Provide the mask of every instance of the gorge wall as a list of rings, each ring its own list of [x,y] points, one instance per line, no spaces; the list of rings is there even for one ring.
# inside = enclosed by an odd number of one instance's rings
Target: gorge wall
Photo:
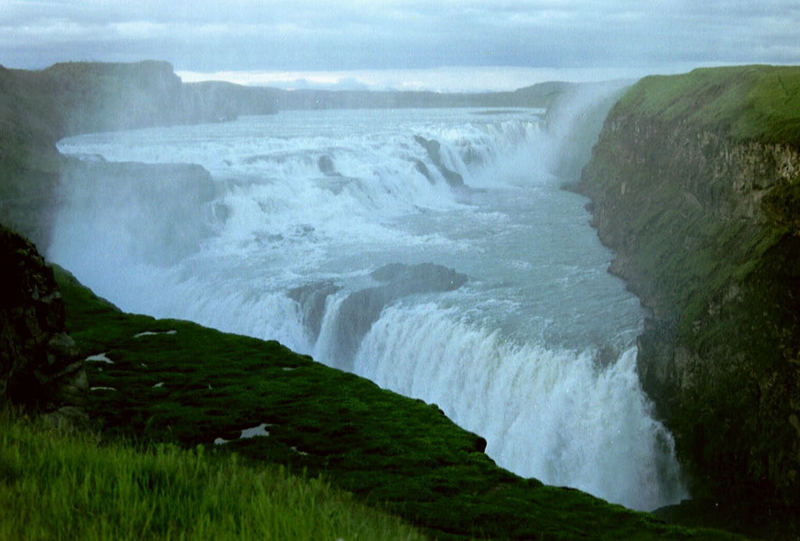
[[[643,387],[655,403],[658,412],[675,435],[679,453],[693,479],[694,496],[717,498],[721,495],[794,505],[800,503],[800,178],[800,67],[749,66],[698,70],[681,76],[648,77],[638,82],[613,106],[577,188],[592,199],[593,222],[602,241],[618,252],[610,270],[622,276],[652,313],[639,340],[638,371]]]
[[[0,221],[33,241],[42,251],[47,247],[52,216],[59,200],[57,187],[61,173],[70,166],[69,161],[58,153],[55,143],[63,137],[80,133],[128,129],[150,126],[227,120],[241,114],[266,114],[276,112],[274,89],[244,87],[226,83],[205,83],[183,84],[167,62],[146,61],[132,64],[79,63],[61,63],[40,71],[12,70],[0,66]]]

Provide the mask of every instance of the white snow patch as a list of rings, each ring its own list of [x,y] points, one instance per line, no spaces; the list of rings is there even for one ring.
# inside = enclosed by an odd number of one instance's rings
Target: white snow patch
[[[241,430],[241,439],[251,438],[259,436],[269,436],[269,432],[265,428],[272,425],[263,423],[255,427]]]
[[[145,331],[135,334],[133,338],[139,338],[149,336],[153,336],[163,334],[172,335],[177,334],[177,330],[170,330],[168,331]]]
[[[102,353],[91,355],[85,358],[85,362],[101,362],[109,364],[114,364],[114,361],[107,357],[106,352],[102,352]]]
[[[271,424],[263,423],[258,426],[241,430],[240,439],[247,439],[255,437],[267,437],[271,434],[266,429],[267,427],[272,426]],[[234,440],[226,440],[220,437],[219,437],[214,440],[214,445],[220,445],[228,443]]]

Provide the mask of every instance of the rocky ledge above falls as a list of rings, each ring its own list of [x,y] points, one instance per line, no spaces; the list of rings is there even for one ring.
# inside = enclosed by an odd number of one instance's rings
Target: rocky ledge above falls
[[[602,241],[618,252],[612,268],[654,313],[639,341],[638,369],[642,384],[676,438],[679,453],[695,481],[694,495],[745,497],[752,500],[800,505],[800,219],[800,67],[747,66],[697,70],[681,76],[647,77],[632,87],[611,111],[577,189],[592,199],[593,222]]]

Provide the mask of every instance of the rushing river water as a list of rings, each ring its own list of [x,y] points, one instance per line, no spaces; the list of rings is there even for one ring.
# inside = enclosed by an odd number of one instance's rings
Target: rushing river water
[[[640,306],[621,281],[605,272],[612,254],[600,244],[590,225],[584,198],[559,188],[562,180],[552,174],[561,149],[552,129],[545,130],[541,110],[406,110],[288,111],[273,116],[245,117],[231,123],[149,129],[73,137],[59,142],[60,151],[93,160],[200,164],[211,173],[211,186],[183,182],[157,188],[133,181],[122,190],[64,177],[62,205],[48,256],[123,310],[191,320],[225,330],[279,341],[326,364],[356,372],[392,390],[437,404],[458,424],[487,438],[487,452],[500,466],[551,484],[572,486],[633,508],[648,509],[676,502],[685,496],[669,433],[652,416],[635,374],[635,340],[644,319]],[[189,201],[191,212],[177,215],[170,210]]]

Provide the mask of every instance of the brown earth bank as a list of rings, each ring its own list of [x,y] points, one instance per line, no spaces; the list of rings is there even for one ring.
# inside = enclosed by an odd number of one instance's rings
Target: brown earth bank
[[[696,70],[686,75],[646,77],[631,88],[612,108],[576,189],[592,199],[593,222],[602,241],[618,253],[609,270],[623,277],[652,313],[639,340],[638,369],[640,380],[658,413],[675,436],[678,454],[691,478],[696,503],[668,511],[674,516],[717,510],[720,504],[732,511],[721,521],[747,528],[756,522],[768,529],[778,515],[796,521],[788,536],[797,535],[796,512],[800,503],[800,201],[800,67],[746,66]],[[781,527],[776,525],[768,535],[779,535]]]

